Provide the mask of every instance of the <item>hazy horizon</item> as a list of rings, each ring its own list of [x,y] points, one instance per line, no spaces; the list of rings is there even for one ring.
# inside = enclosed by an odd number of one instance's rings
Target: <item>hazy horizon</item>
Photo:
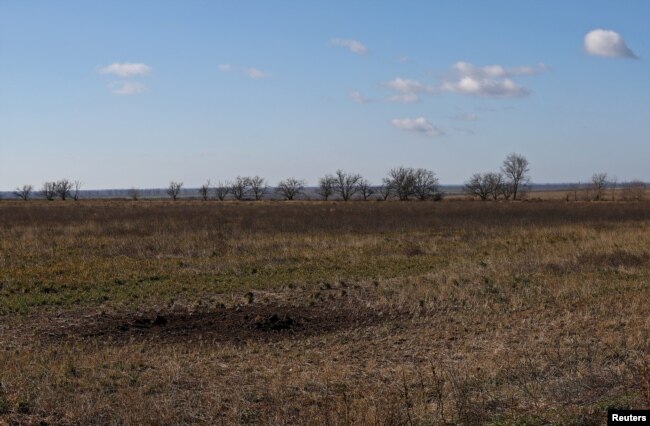
[[[18,186],[65,178],[82,180],[88,190],[118,188],[164,188],[169,181],[183,181],[188,188],[245,175],[263,175],[271,185],[292,175],[316,186],[318,178],[339,168],[360,174],[377,184],[390,168],[402,165],[432,169],[444,185],[461,185],[472,173],[497,170],[508,153],[519,152],[529,159],[533,183],[586,182],[594,172],[605,172],[621,181],[636,179],[650,182],[650,89],[648,1],[571,3],[559,2],[411,2],[405,5],[385,2],[328,3],[204,1],[146,1],[136,2],[1,2],[0,10],[0,191],[10,191]]]

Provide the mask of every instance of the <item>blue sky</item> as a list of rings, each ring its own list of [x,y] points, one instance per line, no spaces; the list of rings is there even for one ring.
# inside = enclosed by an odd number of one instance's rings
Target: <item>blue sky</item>
[[[650,1],[321,1],[58,1],[0,0],[0,190],[66,177],[85,181],[85,188],[164,187],[171,180],[183,181],[187,186],[259,173],[273,183],[293,175],[314,184],[318,177],[342,167],[379,182],[389,168],[401,165],[433,169],[445,184],[463,183],[472,173],[497,169],[505,155],[514,151],[529,157],[533,182],[586,181],[594,172],[604,171],[623,180],[638,178],[650,181]]]

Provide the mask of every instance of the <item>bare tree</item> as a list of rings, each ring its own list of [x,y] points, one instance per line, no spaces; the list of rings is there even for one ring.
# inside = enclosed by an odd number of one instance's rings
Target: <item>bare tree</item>
[[[184,183],[180,182],[171,181],[166,191],[167,195],[171,197],[173,199],[172,200],[176,201],[180,193],[183,184]]]
[[[340,169],[336,171],[334,178],[334,190],[339,193],[339,194],[344,201],[347,201],[355,195],[358,191],[358,185],[362,178],[360,174],[349,173]]]
[[[435,199],[439,199],[441,195],[438,190],[438,179],[433,171],[422,168],[419,168],[413,171],[413,193],[418,200]]]
[[[530,178],[528,172],[530,171],[529,162],[523,155],[512,153],[507,156],[502,165],[501,170],[507,180],[511,186],[512,197],[515,201],[522,188],[524,186],[529,182]]]
[[[18,188],[13,192],[15,196],[25,201],[27,201],[29,198],[33,190],[33,186],[31,185],[23,185],[22,187]]]
[[[398,167],[390,170],[387,178],[384,179],[384,184],[389,187],[391,191],[395,193],[401,201],[408,200],[411,195],[414,195],[415,175],[414,177],[415,172],[413,168]]]
[[[244,177],[238,176],[230,185],[229,191],[235,198],[235,199],[240,201],[245,199],[250,186],[249,177]]]
[[[391,187],[386,178],[384,178],[382,185],[379,186],[377,192],[379,195],[379,199],[384,201],[388,200],[391,196],[393,192]]]
[[[326,175],[319,179],[319,194],[326,201],[333,195],[334,191],[335,180],[334,176],[330,175]]]
[[[207,201],[209,197],[210,185],[210,180],[207,181],[207,182],[200,187],[199,186],[198,192],[203,201]]]
[[[137,201],[140,195],[140,191],[136,187],[132,187],[132,188],[128,190],[128,195],[132,200]]]
[[[61,200],[65,200],[71,196],[71,191],[73,187],[73,183],[66,179],[62,179],[55,183],[56,187],[55,191]]]
[[[294,178],[287,178],[287,179],[280,181],[275,191],[282,195],[283,198],[287,200],[293,200],[298,196],[304,191],[305,181]]]
[[[486,174],[476,173],[471,176],[469,180],[465,182],[464,192],[470,195],[478,197],[483,201],[487,200],[490,194],[491,188],[486,178]]]
[[[57,194],[57,183],[55,182],[45,182],[42,187],[41,192],[42,195],[49,201],[55,200],[54,199]]]
[[[507,193],[512,186],[505,182],[504,177],[501,173],[489,172],[484,175],[489,191],[490,195],[493,200],[497,200],[502,194],[507,199],[510,195],[506,197],[504,193],[504,189]]]
[[[364,201],[367,201],[375,192],[375,190],[371,184],[367,179],[362,179],[358,182],[357,187],[358,191],[361,195]]]
[[[74,191],[73,195],[73,199],[76,201],[78,201],[80,196],[80,190],[84,183],[78,180],[75,180],[73,183]]]
[[[265,179],[259,176],[255,176],[248,179],[249,185],[251,194],[252,193],[255,200],[260,200],[264,196],[268,189]]]
[[[594,200],[599,201],[603,199],[605,189],[608,181],[608,177],[607,173],[602,172],[600,173],[594,173],[591,178],[592,188],[594,192],[594,197],[593,195]]]
[[[218,200],[222,201],[226,198],[230,191],[230,189],[231,183],[227,181],[224,183],[220,181],[216,183],[215,190],[215,194]]]
[[[642,201],[645,197],[646,188],[646,184],[639,180],[633,180],[633,181],[622,184],[622,198],[627,201]]]

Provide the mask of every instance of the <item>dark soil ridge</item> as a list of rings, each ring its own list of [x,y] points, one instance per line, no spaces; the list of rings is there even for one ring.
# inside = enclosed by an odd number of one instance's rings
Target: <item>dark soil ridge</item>
[[[114,342],[124,340],[128,341],[158,339],[177,341],[200,340],[204,341],[241,342],[252,340],[274,340],[294,337],[299,338],[345,330],[369,327],[404,317],[405,313],[393,312],[389,313],[356,307],[342,306],[280,306],[251,304],[237,307],[220,307],[191,311],[166,310],[146,313],[128,312],[101,314],[72,318],[70,322],[59,318],[58,323],[37,332],[44,341],[88,340],[100,339]]]

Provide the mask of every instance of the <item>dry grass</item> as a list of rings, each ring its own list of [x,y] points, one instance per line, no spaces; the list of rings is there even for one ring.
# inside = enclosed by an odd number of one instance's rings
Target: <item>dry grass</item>
[[[650,248],[650,205],[645,203],[475,202],[410,203],[389,202],[321,203],[92,202],[2,203],[0,211],[0,422],[67,424],[436,424],[451,422],[466,424],[602,424],[608,407],[647,408],[650,404]]]

